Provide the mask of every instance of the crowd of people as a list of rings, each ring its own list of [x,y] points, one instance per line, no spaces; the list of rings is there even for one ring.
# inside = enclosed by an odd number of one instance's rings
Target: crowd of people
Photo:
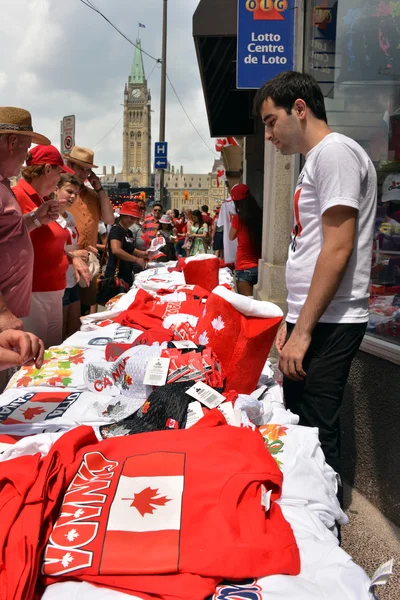
[[[11,366],[33,361],[40,365],[44,348],[56,345],[79,329],[81,316],[97,310],[99,279],[108,280],[118,279],[127,289],[132,285],[135,274],[144,269],[149,261],[165,262],[204,253],[213,253],[220,258],[224,258],[223,226],[220,222],[220,207],[216,207],[211,217],[207,204],[195,210],[188,208],[181,212],[174,208],[165,211],[157,201],[146,215],[146,204],[142,197],[133,197],[116,211],[95,172],[94,153],[86,147],[75,146],[68,155],[62,156],[46,137],[33,131],[31,115],[27,110],[3,106],[0,110],[0,250],[2,259],[0,270],[0,335],[11,342],[2,345],[0,351],[5,353],[3,365]],[[242,198],[236,197],[237,214],[229,235],[238,237],[238,292],[251,295],[256,276],[261,236],[261,212],[248,190]],[[10,178],[19,176],[17,184],[11,188]],[[257,211],[249,216],[253,206]]]

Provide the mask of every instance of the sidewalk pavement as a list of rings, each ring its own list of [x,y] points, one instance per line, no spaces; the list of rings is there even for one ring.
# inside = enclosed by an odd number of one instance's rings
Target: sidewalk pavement
[[[378,600],[400,600],[400,529],[382,515],[380,511],[366,500],[358,491],[345,484],[344,489],[344,509],[351,522],[347,526],[343,526],[341,532],[343,549],[372,577],[376,569],[382,564],[394,557],[394,563],[393,573],[385,586],[376,586],[376,593]]]

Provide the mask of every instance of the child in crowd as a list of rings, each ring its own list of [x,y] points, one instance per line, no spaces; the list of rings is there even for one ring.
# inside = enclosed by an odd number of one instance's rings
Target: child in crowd
[[[73,175],[62,174],[55,191],[55,197],[59,203],[59,217],[57,221],[61,227],[68,230],[69,234],[69,239],[65,250],[71,255],[78,256],[87,262],[89,251],[97,255],[97,249],[90,246],[86,249],[82,250],[78,250],[78,232],[75,225],[75,221],[73,215],[66,210],[73,205],[77,198],[79,192],[80,184]],[[70,263],[66,275],[67,286],[63,298],[63,340],[80,329],[80,288],[74,266]]]

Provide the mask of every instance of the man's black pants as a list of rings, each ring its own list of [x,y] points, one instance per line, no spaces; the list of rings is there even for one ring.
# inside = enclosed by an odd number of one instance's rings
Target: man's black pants
[[[321,445],[327,462],[337,473],[341,474],[340,463],[340,439],[339,414],[344,392],[352,361],[359,347],[365,333],[367,323],[336,324],[326,323],[318,323],[313,331],[311,344],[303,362],[303,368],[307,375],[303,381],[293,381],[285,377],[283,381],[283,389],[287,408],[300,416],[300,425],[318,427]],[[294,325],[287,323],[288,339],[294,329]]]

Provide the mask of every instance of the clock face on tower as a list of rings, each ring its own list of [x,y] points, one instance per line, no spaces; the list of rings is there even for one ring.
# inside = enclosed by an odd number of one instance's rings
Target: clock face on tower
[[[132,92],[132,96],[135,98],[139,98],[141,95],[141,91],[138,89],[134,89]]]

